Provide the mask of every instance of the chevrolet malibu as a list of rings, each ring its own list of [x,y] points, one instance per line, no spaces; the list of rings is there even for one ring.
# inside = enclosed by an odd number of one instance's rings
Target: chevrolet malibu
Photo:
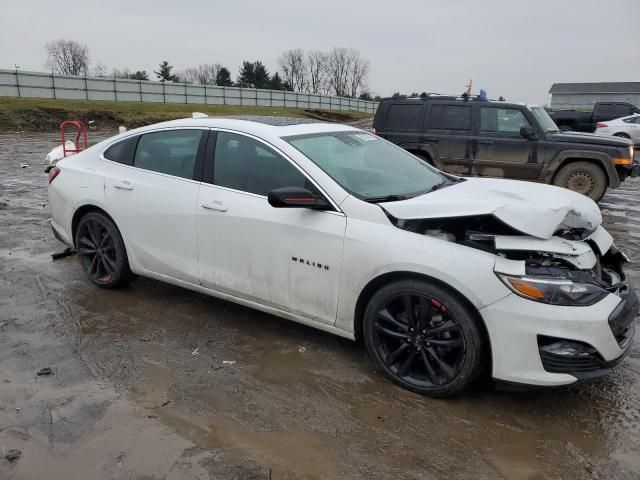
[[[448,396],[464,390],[485,370],[506,386],[560,386],[603,375],[620,362],[630,350],[639,303],[621,268],[627,259],[601,225],[600,209],[589,198],[558,187],[509,180],[462,178],[440,172],[399,147],[359,129],[333,124],[194,118],[158,124],[120,134],[62,160],[49,173],[49,198],[54,236],[77,251],[84,273],[100,288],[124,287],[136,275],[149,277],[261,310],[351,339],[362,339],[376,368],[403,388],[433,396]]]

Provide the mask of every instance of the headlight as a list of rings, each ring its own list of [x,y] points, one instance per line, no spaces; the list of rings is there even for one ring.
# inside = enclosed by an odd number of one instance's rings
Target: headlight
[[[554,305],[567,306],[588,306],[596,303],[608,295],[608,292],[597,286],[591,284],[574,282],[567,279],[557,278],[525,276],[521,277],[512,276],[501,274],[497,274],[498,276],[508,288],[518,295],[531,300]]]

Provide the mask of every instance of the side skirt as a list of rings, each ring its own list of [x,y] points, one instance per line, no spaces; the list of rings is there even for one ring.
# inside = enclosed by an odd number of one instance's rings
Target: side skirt
[[[143,276],[151,278],[201,293],[248,307],[302,324],[355,341],[355,336],[354,332],[347,331],[321,322],[287,312],[283,310],[268,306],[249,300],[191,283],[175,279],[171,277],[145,270],[142,272],[134,272]]]

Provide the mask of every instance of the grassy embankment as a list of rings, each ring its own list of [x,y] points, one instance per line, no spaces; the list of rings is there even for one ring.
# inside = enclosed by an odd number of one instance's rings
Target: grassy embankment
[[[165,104],[133,102],[94,101],[80,100],[61,100],[26,98],[0,97],[0,132],[33,131],[55,131],[63,120],[81,120],[85,122],[93,120],[100,129],[117,128],[120,124],[132,128],[173,119],[190,117],[192,112],[196,111],[205,113],[211,116],[258,115],[281,116],[307,118],[344,123],[371,117],[372,114],[358,112],[276,107],[262,107],[233,105]]]

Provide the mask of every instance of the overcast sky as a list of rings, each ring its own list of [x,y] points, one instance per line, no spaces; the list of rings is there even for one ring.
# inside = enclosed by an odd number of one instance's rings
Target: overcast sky
[[[0,68],[13,68],[14,63],[26,70],[43,71],[46,58],[44,43],[60,38],[71,39],[88,44],[92,66],[99,62],[111,68],[153,71],[161,60],[167,59],[178,70],[201,63],[222,63],[230,69],[234,78],[242,60],[262,60],[273,73],[277,68],[277,58],[282,51],[293,48],[325,50],[335,46],[356,47],[370,62],[369,86],[373,94],[388,95],[398,90],[404,93],[428,91],[443,93],[461,93],[467,81],[472,77],[474,91],[484,88],[491,97],[505,96],[507,100],[543,103],[549,102],[548,90],[553,82],[608,81],[640,81],[640,46],[637,23],[640,18],[640,0],[396,0],[324,0],[320,1],[276,0],[265,2],[254,0],[152,0],[106,1],[0,0]]]

